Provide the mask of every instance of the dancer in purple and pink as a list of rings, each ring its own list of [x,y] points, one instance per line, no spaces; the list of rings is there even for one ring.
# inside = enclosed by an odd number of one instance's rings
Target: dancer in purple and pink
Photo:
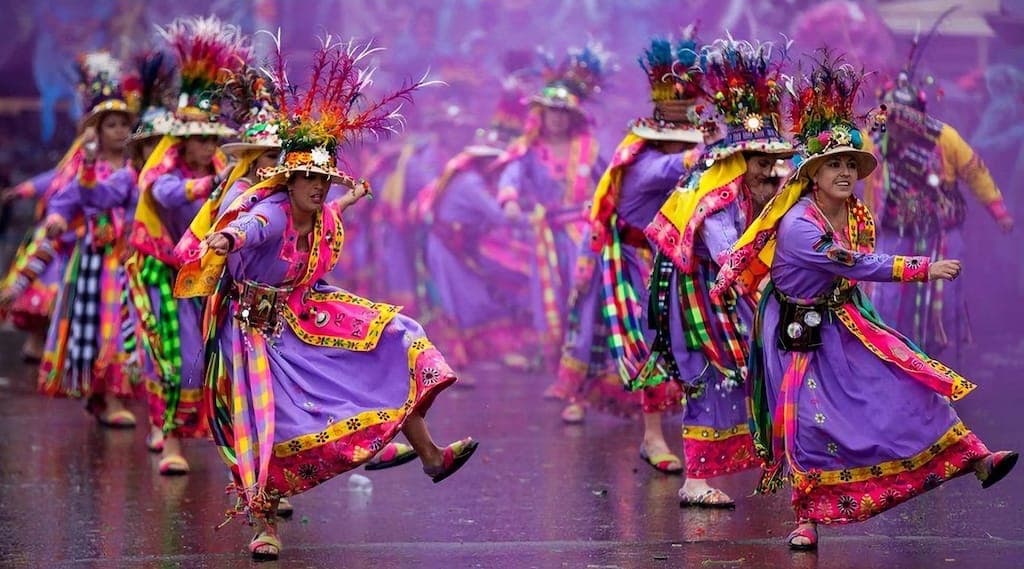
[[[898,256],[875,252],[875,224],[870,210],[853,195],[855,183],[871,174],[878,162],[864,147],[864,135],[855,124],[853,105],[862,75],[825,54],[808,76],[799,81],[791,116],[804,152],[796,172],[735,245],[719,273],[713,296],[737,288],[750,294],[759,289],[765,276],[772,277],[763,290],[752,342],[749,379],[753,399],[752,414],[757,450],[767,463],[757,492],[775,492],[787,477],[793,482],[792,504],[799,526],[786,539],[792,549],[814,549],[818,543],[817,524],[861,522],[960,475],[974,472],[986,488],[1004,478],[1017,462],[1017,452],[992,452],[965,426],[950,403],[969,394],[976,386],[923,351],[880,318],[856,282],[913,282],[957,279],[961,269],[960,260],[934,260],[921,256]]]
[[[321,282],[339,260],[345,238],[340,214],[367,194],[370,187],[337,170],[338,145],[365,133],[380,135],[401,126],[395,107],[425,83],[415,83],[376,102],[354,96],[367,88],[368,75],[361,67],[368,50],[351,43],[321,47],[313,74],[325,78],[304,93],[285,88],[284,77],[274,77],[282,119],[276,123],[284,152],[280,164],[259,173],[264,179],[227,205],[208,237],[180,250],[183,261],[174,292],[182,298],[208,296],[208,352],[216,355],[207,362],[214,438],[232,472],[239,501],[237,513],[255,517],[261,528],[249,546],[255,559],[276,559],[282,550],[274,515],[280,498],[301,493],[369,461],[400,433],[406,435],[433,481],[441,482],[460,468],[473,454],[478,444],[468,437],[440,449],[432,440],[424,416],[438,394],[457,380],[455,374],[415,321],[400,314],[400,307],[369,301]],[[327,196],[332,181],[352,189],[336,200]],[[367,106],[358,111],[352,107],[359,101]]]

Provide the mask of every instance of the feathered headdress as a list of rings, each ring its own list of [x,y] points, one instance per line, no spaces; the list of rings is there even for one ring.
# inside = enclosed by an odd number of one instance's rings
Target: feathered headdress
[[[863,150],[864,136],[857,125],[860,119],[855,115],[854,106],[865,76],[864,72],[844,63],[841,56],[833,58],[827,50],[821,50],[821,58],[814,61],[813,70],[799,79],[799,84],[792,87],[792,102],[790,113],[795,138],[800,146],[800,153],[794,160],[798,165],[798,174],[812,177],[825,156],[842,152],[851,153],[857,160],[859,177],[864,178],[874,169],[877,163],[872,153]]]
[[[229,109],[232,120],[240,129],[240,142],[222,145],[222,150],[229,155],[237,155],[248,150],[265,150],[281,147],[281,140],[278,134],[278,111],[275,104],[274,84],[263,70],[245,65],[230,76],[223,85],[223,105]]]
[[[96,123],[101,115],[107,112],[122,112],[130,115],[133,114],[128,102],[129,97],[128,93],[138,93],[137,82],[124,79],[121,62],[104,50],[80,55],[76,62],[76,70],[78,77],[78,89],[83,108],[86,112],[81,121],[83,127]]]
[[[162,136],[169,133],[174,121],[173,114],[167,108],[168,102],[173,98],[177,76],[172,57],[165,52],[153,50],[139,53],[135,59],[135,72],[139,85],[138,109],[141,113],[138,126],[132,136],[131,141],[140,141],[151,137]]]
[[[638,119],[629,124],[631,132],[645,139],[698,143],[703,140],[703,135],[699,128],[701,108],[696,103],[704,95],[700,83],[703,72],[695,38],[695,27],[691,26],[684,30],[683,38],[674,44],[670,38],[654,38],[638,62],[647,76],[651,92],[651,99],[655,106],[653,117]]]
[[[916,77],[917,70],[925,50],[941,24],[947,17],[957,10],[960,6],[951,6],[939,16],[922,39],[919,34],[915,34],[910,50],[907,65],[897,75],[896,79],[887,81],[879,94],[879,99],[885,102],[905,105],[922,112],[926,111],[927,99],[926,89],[934,85],[934,78],[930,76],[920,79]],[[942,92],[938,92],[940,97]]]
[[[411,102],[414,90],[441,82],[427,80],[426,74],[417,81],[405,83],[401,88],[373,101],[365,94],[373,83],[374,67],[362,67],[372,55],[383,50],[370,44],[338,43],[329,35],[322,39],[320,48],[314,54],[309,84],[303,89],[288,80],[279,32],[274,38],[276,49],[276,61],[273,67],[264,70],[274,84],[275,102],[280,118],[274,123],[284,151],[279,165],[261,170],[258,174],[264,179],[288,172],[319,173],[329,175],[337,181],[352,183],[352,178],[337,169],[338,145],[370,135],[376,137],[397,133],[405,125],[401,107],[403,102]]]
[[[541,74],[545,84],[540,93],[531,98],[531,102],[550,107],[579,110],[581,102],[601,91],[603,82],[611,70],[610,62],[611,56],[599,43],[590,42],[583,48],[571,48],[562,62],[556,65],[553,57],[549,54],[543,54],[542,70]]]
[[[250,47],[237,26],[224,23],[215,16],[179,18],[166,28],[157,28],[161,36],[166,40],[177,56],[181,80],[179,99],[176,114],[178,123],[170,134],[177,136],[201,135],[230,136],[236,132],[219,122],[219,101],[223,84],[229,76],[249,59],[251,52]]]
[[[781,134],[781,109],[783,93],[781,68],[785,50],[775,50],[773,44],[735,40],[731,36],[716,41],[702,50],[704,61],[704,89],[726,127],[726,136],[707,152],[711,160],[719,160],[739,151],[748,151],[781,154],[792,154],[792,146]]]

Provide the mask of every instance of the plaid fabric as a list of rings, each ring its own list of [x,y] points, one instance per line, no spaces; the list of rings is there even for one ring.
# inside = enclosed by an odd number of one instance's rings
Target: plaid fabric
[[[80,387],[82,393],[91,393],[93,364],[98,354],[98,338],[100,333],[101,285],[103,262],[103,253],[93,251],[88,243],[83,243],[79,248],[77,277],[74,282],[74,295],[70,302],[67,370],[70,374],[70,381],[75,381]]]
[[[175,425],[174,421],[181,395],[181,371],[182,363],[180,337],[180,326],[176,300],[173,294],[174,271],[171,267],[152,257],[146,257],[142,264],[139,277],[143,284],[158,291],[160,299],[160,305],[156,319],[152,317],[152,306],[144,320],[143,325],[153,326],[149,335],[152,343],[159,345],[159,349],[152,350],[152,355],[160,370],[166,407],[164,426],[165,431],[172,431]],[[141,307],[140,314],[146,314],[145,307]]]
[[[544,320],[547,324],[547,336],[550,342],[557,344],[563,339],[562,324],[557,300],[558,292],[561,288],[558,256],[552,229],[543,216],[538,216],[535,220],[535,227],[537,238],[535,257],[541,290]]]
[[[232,378],[233,438],[239,475],[250,513],[258,515],[264,510],[266,485],[270,458],[273,453],[273,436],[275,425],[273,390],[266,347],[266,340],[261,333],[249,333],[236,326],[232,336]]]
[[[745,297],[738,298],[734,290],[726,290],[717,300],[712,298],[709,292],[715,281],[717,266],[712,260],[701,258],[695,274],[680,274],[677,285],[687,345],[690,350],[702,352],[708,360],[724,377],[738,379],[746,375],[748,348],[746,340],[741,337],[743,328],[736,306],[736,302],[747,302]]]
[[[618,231],[614,229],[610,233],[608,242],[602,249],[602,280],[604,295],[604,301],[602,305],[602,315],[608,328],[607,343],[612,356],[616,362],[620,377],[627,387],[631,384],[634,376],[640,371],[643,362],[649,355],[649,350],[644,339],[640,324],[641,308],[637,293],[624,273],[621,238]],[[618,215],[613,213],[609,220],[613,229],[617,227]]]

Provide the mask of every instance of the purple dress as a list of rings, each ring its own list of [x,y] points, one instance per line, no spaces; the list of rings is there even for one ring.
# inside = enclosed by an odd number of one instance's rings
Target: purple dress
[[[444,174],[445,184],[431,186],[429,193],[430,210],[426,220],[425,262],[430,279],[428,287],[440,313],[440,318],[430,326],[431,334],[450,353],[456,354],[455,362],[494,358],[497,353],[519,352],[531,344],[528,334],[529,323],[523,321],[526,316],[526,290],[528,275],[524,267],[518,270],[508,262],[521,263],[522,259],[515,259],[507,254],[515,250],[503,239],[497,243],[508,223],[484,171],[492,159],[460,155],[448,163],[452,172]]]
[[[499,202],[517,201],[525,217],[531,220],[531,226],[523,238],[532,245],[534,270],[529,290],[534,329],[551,340],[553,346],[561,346],[567,318],[568,298],[573,285],[576,261],[586,228],[585,205],[607,163],[599,158],[599,143],[591,134],[582,134],[573,138],[567,159],[559,160],[543,142],[538,140],[523,149],[514,147],[508,152],[513,158],[504,169],[499,180]]]
[[[396,159],[393,169],[381,181],[372,180],[376,192],[372,212],[372,222],[369,227],[373,250],[371,259],[373,266],[371,273],[380,285],[375,296],[392,303],[401,305],[413,315],[422,309],[418,305],[423,296],[420,286],[422,268],[416,265],[423,238],[421,225],[410,214],[419,192],[440,174],[443,163],[432,140],[428,138],[413,138],[403,147]]]
[[[271,193],[225,226],[228,214],[217,227],[234,238],[234,250],[227,259],[228,276],[218,297],[211,299],[217,326],[215,341],[221,358],[209,364],[224,371],[214,390],[214,434],[247,498],[250,511],[264,510],[263,496],[278,497],[300,493],[366,462],[397,435],[410,413],[424,414],[436,395],[457,380],[454,373],[414,320],[399,314],[399,307],[372,302],[325,284],[321,279],[338,261],[344,239],[337,202],[328,202],[309,236],[308,252],[297,246],[299,237],[292,225],[287,193]]]
[[[126,178],[131,185],[130,169],[114,171],[106,162],[83,164],[77,178],[51,198],[48,204],[48,216],[57,216],[67,221],[69,226],[83,226],[71,253],[47,337],[45,354],[39,372],[40,390],[49,395],[92,399],[92,410],[101,412],[100,397],[108,393],[124,397],[132,396],[133,391],[127,366],[132,355],[125,347],[124,333],[131,318],[124,304],[126,280],[122,264],[122,240],[125,218],[124,209],[103,195],[111,184],[118,185]]]
[[[727,185],[707,192],[699,201],[691,217],[680,221],[681,228],[666,214],[669,204],[657,215],[647,232],[660,252],[652,283],[659,313],[656,324],[662,339],[655,340],[655,349],[665,349],[659,344],[667,338],[669,347],[665,357],[670,377],[677,378],[686,386],[683,441],[687,477],[712,478],[755,467],[759,464],[750,434],[747,392],[742,385],[753,320],[753,300],[731,291],[724,300],[712,299],[710,292],[720,266],[730,249],[752,220],[753,202],[741,176]],[[681,192],[695,192],[702,172],[694,172]]]
[[[20,329],[31,330],[45,329],[48,324],[67,261],[68,253],[74,242],[73,235],[56,242],[46,238],[42,228],[42,215],[38,215],[40,224],[31,228],[12,259],[12,264],[3,284],[19,294],[9,309],[12,323]],[[40,200],[36,211],[45,211],[49,190],[58,175],[57,169],[53,169],[35,176],[19,184],[15,189],[19,197]]]
[[[620,377],[617,363],[609,348],[609,331],[603,312],[608,297],[604,282],[606,266],[601,253],[593,250],[588,232],[582,240],[576,266],[575,285],[569,301],[568,329],[564,341],[557,379],[551,390],[554,395],[572,402],[590,405],[608,413],[625,417],[636,416],[640,411],[649,412],[663,411],[678,404],[678,390],[670,383],[638,393],[627,392]],[[648,303],[648,280],[651,270],[650,247],[642,231],[653,219],[659,208],[674,188],[684,170],[682,154],[665,154],[648,146],[638,151],[631,163],[611,166],[623,168],[617,213],[621,249],[623,286],[631,287],[638,297],[638,307],[646,307]],[[653,334],[642,315],[638,315],[648,346],[653,340]]]
[[[760,451],[768,451],[770,465],[760,490],[774,490],[787,468],[793,481],[793,504],[798,518],[823,523],[844,523],[864,520],[973,469],[974,461],[989,454],[985,446],[960,420],[949,401],[965,396],[974,386],[948,368],[919,351],[902,336],[884,324],[856,285],[856,280],[918,282],[927,278],[929,258],[874,254],[874,224],[868,209],[855,199],[850,202],[851,234],[837,238],[816,206],[805,196],[780,221],[770,282],[761,301],[751,376],[754,392],[754,415]],[[820,338],[807,332],[820,327]],[[806,339],[806,344],[787,344]]]

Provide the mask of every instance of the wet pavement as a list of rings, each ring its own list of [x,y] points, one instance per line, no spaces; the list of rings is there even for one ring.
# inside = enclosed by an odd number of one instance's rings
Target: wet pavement
[[[591,414],[583,425],[562,425],[557,403],[539,399],[546,377],[476,370],[477,388],[451,390],[438,400],[429,417],[432,431],[441,442],[471,435],[482,442],[478,454],[461,472],[439,485],[432,484],[415,463],[387,471],[366,473],[372,488],[346,474],[293,500],[297,514],[282,525],[283,559],[260,567],[577,568],[585,569],[697,567],[710,569],[787,567],[828,569],[969,567],[1016,568],[1024,566],[1024,469],[984,492],[973,478],[961,478],[865,523],[823,529],[818,553],[791,553],[781,541],[792,527],[786,496],[750,497],[753,473],[723,480],[723,488],[738,500],[736,511],[680,510],[675,497],[681,479],[657,473],[638,459],[639,424]],[[185,446],[193,471],[186,477],[168,478],[156,475],[156,457],[144,449],[145,428],[116,432],[99,428],[78,402],[46,399],[34,394],[34,371],[14,361],[21,340],[11,332],[0,337],[0,460],[0,566],[7,568],[229,568],[253,566],[245,547],[253,532],[238,521],[216,532],[227,506],[225,469],[211,443],[196,440]],[[1020,379],[1024,370],[1024,344],[1009,345],[1000,340],[969,351],[963,368],[982,386],[958,406],[964,421],[993,448],[1021,448],[1024,425]],[[666,418],[666,432],[678,433],[678,422]]]

